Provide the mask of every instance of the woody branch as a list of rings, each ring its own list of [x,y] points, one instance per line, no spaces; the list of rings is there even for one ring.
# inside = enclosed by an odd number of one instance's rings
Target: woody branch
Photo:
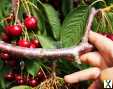
[[[88,36],[90,29],[91,31],[91,27],[93,20],[93,19],[96,13],[98,13],[99,10],[95,10],[93,7],[89,16],[87,25],[85,34],[81,43],[77,46],[75,46],[68,48],[52,49],[34,48],[36,49],[27,48],[16,46],[10,45],[12,44],[5,43],[2,41],[0,41],[0,49],[3,50],[8,50],[10,53],[23,56],[23,57],[32,58],[37,58],[52,57],[63,57],[69,55],[73,57],[80,55],[78,54],[83,54],[83,53],[91,51],[93,47],[92,45],[88,43]],[[14,0],[11,1],[14,3],[13,1],[16,1]],[[14,5],[15,7],[15,4]]]

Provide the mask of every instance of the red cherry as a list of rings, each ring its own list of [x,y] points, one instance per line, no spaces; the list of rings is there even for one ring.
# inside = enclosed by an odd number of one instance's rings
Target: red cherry
[[[14,74],[11,72],[9,72],[9,73],[5,75],[5,79],[9,80],[10,81],[14,79]]]
[[[19,46],[24,47],[29,47],[30,43],[29,41],[24,39],[20,39],[17,43]]]
[[[37,76],[40,78],[42,78],[44,75],[42,70],[40,69],[38,72]]]
[[[40,47],[40,43],[39,40],[35,39],[33,39],[32,38],[31,43],[36,45],[36,47]]]
[[[10,28],[11,35],[14,36],[20,36],[22,33],[22,27],[19,25],[16,25],[12,26],[12,31]]]
[[[9,35],[14,36],[20,36],[22,33],[22,27],[19,25],[9,25],[11,26],[7,26],[5,29],[5,30]]]
[[[17,84],[22,85],[26,84],[26,83],[25,79],[19,79],[21,80],[17,80]]]
[[[4,28],[5,32],[9,34],[9,29],[11,29],[11,26],[7,26]]]
[[[29,47],[30,48],[36,48],[36,45],[35,44],[31,43]]]
[[[26,81],[28,85],[29,83],[29,81],[33,78],[29,77],[26,77]]]
[[[0,53],[0,58],[5,61],[10,59],[10,56],[8,52],[6,51],[4,51]]]
[[[108,38],[112,40],[113,42],[113,34],[108,34],[107,37]]]
[[[23,79],[23,76],[18,74],[15,74],[15,80],[17,81]]]
[[[25,19],[24,23],[27,29],[35,29],[37,26],[37,21],[35,17],[33,17],[27,16]]]
[[[33,87],[36,87],[38,85],[38,81],[36,79],[33,79],[29,80],[29,85]]]
[[[9,43],[10,42],[10,38],[6,33],[2,33],[1,36],[2,41]]]
[[[40,69],[36,77],[38,77],[36,79],[40,80],[40,82],[44,81],[46,78],[42,70]]]

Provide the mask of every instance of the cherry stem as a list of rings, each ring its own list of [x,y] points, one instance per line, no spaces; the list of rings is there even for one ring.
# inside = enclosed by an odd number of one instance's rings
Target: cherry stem
[[[23,37],[26,41],[27,37],[26,39],[26,30],[25,32],[26,28],[24,31],[24,26],[23,28]]]
[[[47,77],[42,67],[40,67],[41,70],[44,75],[44,76],[47,80]]]
[[[12,8],[14,13],[15,19],[15,24],[18,23],[20,23],[18,17],[18,13],[20,4],[20,0],[12,0]]]
[[[32,32],[35,38],[38,38],[34,32],[33,30]]]
[[[29,1],[27,3],[32,6],[38,11],[39,11],[39,10],[36,5]]]
[[[27,10],[27,9],[23,0],[21,0],[23,6],[25,10],[26,12]]]
[[[28,3],[26,2],[29,0],[23,0],[25,4],[28,16],[32,16],[31,15]]]
[[[26,27],[25,28],[25,39],[30,41],[29,35]]]
[[[18,15],[20,3],[20,1],[18,0],[17,4],[17,8],[15,12],[15,25],[18,21]]]
[[[51,58],[52,56],[54,60],[55,59],[57,59],[53,57],[57,57],[64,57],[68,55],[73,56],[71,57],[75,57],[79,55],[80,54],[82,54],[88,52],[93,50],[91,49],[95,48],[90,44],[88,42],[88,34],[90,29],[91,31],[91,26],[93,22],[93,18],[94,18],[96,13],[99,13],[97,12],[101,10],[95,10],[94,8],[92,9],[91,10],[91,14],[89,16],[88,23],[86,29],[85,36],[84,34],[83,41],[77,46],[75,46],[68,48],[52,49],[34,48],[36,49],[34,49],[28,48],[16,46],[11,46],[13,45],[5,43],[2,41],[0,41],[0,49],[5,50],[7,50],[13,54],[14,54],[18,55],[23,56],[29,59],[34,58],[38,58],[36,57],[41,58],[45,58],[49,57]]]

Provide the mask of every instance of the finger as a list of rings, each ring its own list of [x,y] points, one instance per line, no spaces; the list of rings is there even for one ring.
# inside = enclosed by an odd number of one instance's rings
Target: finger
[[[103,80],[112,80],[113,82],[113,66],[112,68],[108,68],[102,71],[101,76],[100,74],[100,78],[103,82]]]
[[[89,89],[103,89],[101,85],[101,81],[98,79],[94,81],[88,88]]]
[[[96,68],[91,68],[78,72],[65,76],[64,79],[67,83],[77,83],[84,80],[97,79],[95,78],[99,77],[101,70],[100,69],[95,67]]]
[[[89,41],[102,53],[104,57],[110,57],[111,56],[112,58],[113,54],[113,43],[110,39],[106,38],[106,37],[94,32],[90,31],[89,36]],[[105,56],[105,54],[106,54],[106,55]]]
[[[89,64],[93,66],[98,67],[102,69],[106,68],[107,66],[104,61],[103,59],[104,59],[100,54],[99,52],[90,52],[88,53],[87,53],[83,55],[80,56],[80,60],[84,63]]]

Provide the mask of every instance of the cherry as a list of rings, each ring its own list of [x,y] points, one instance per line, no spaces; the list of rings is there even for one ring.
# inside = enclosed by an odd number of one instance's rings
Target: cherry
[[[33,78],[29,77],[26,77],[26,81],[28,85],[29,83],[29,81]]]
[[[22,85],[26,84],[26,83],[25,79],[19,79],[21,80],[17,80],[17,84]]]
[[[6,26],[5,29],[5,30],[9,35],[14,36],[20,36],[22,33],[22,27],[19,25],[8,25],[10,26]]]
[[[6,33],[2,33],[1,36],[2,41],[9,43],[10,42],[10,38]]]
[[[6,51],[2,51],[0,54],[0,58],[5,61],[10,59],[10,56],[8,52]]]
[[[37,86],[38,85],[38,81],[35,79],[30,79],[29,81],[29,85],[33,87]]]
[[[108,38],[112,40],[113,42],[113,34],[108,34],[107,37]]]
[[[10,81],[14,79],[14,74],[11,72],[10,72],[5,75],[5,79],[6,79]]]
[[[33,39],[32,38],[31,43],[36,45],[36,47],[40,47],[40,43],[39,40],[35,39]]]
[[[37,75],[38,77],[42,77],[44,75],[42,71],[43,70],[39,70]]]
[[[29,47],[30,48],[36,48],[36,45],[35,44],[31,43]]]
[[[9,29],[11,29],[11,28],[10,24],[9,26],[5,26],[5,28],[4,29],[7,34],[9,34]]]
[[[20,39],[17,43],[19,46],[24,47],[29,47],[30,43],[29,41],[24,39]]]
[[[23,76],[18,74],[15,74],[15,80],[17,81],[23,79]]]
[[[17,84],[21,85],[26,84],[26,79],[23,75],[17,74],[15,74],[15,79],[17,83]]]
[[[11,35],[14,36],[20,36],[22,33],[22,27],[19,25],[16,25],[12,26],[12,31],[10,28]]]
[[[27,29],[35,29],[37,26],[37,21],[35,17],[33,17],[27,16],[25,19],[24,23]]]
[[[42,80],[42,81],[46,79],[46,78],[42,70],[40,69],[37,74],[37,77]]]
[[[44,81],[46,78],[46,76],[44,74],[42,69],[40,69],[37,74],[36,79],[37,79],[39,80],[40,78],[40,82]]]

